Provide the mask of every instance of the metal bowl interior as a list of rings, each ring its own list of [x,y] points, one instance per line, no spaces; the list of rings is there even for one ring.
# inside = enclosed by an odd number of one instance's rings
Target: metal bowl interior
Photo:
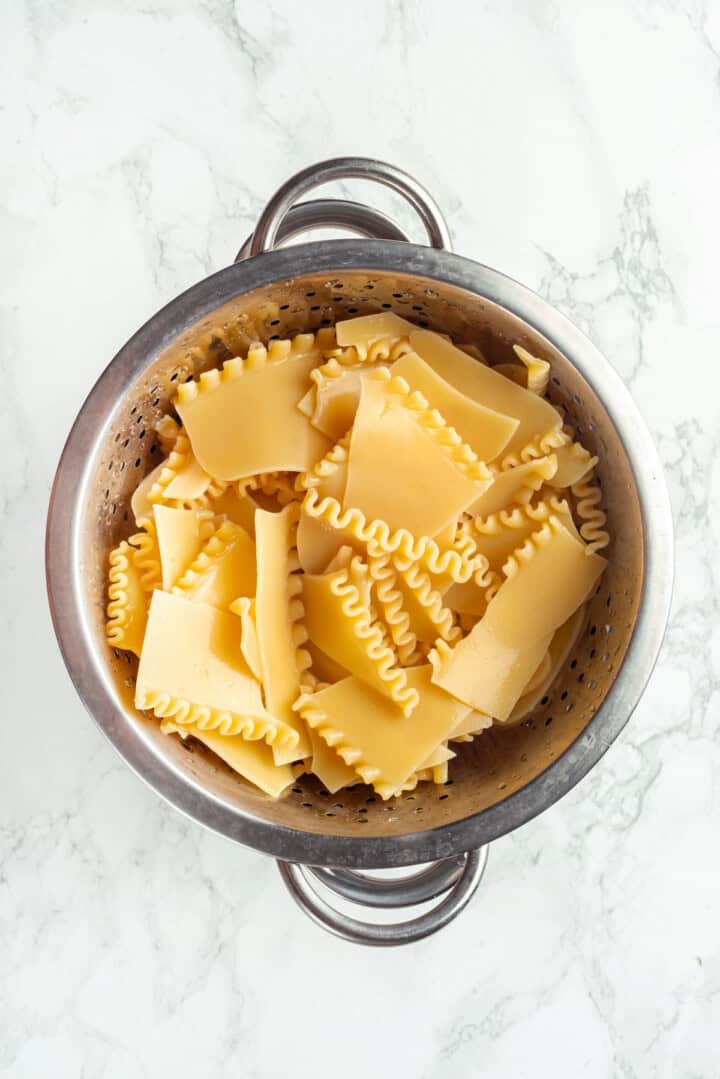
[[[305,863],[373,867],[414,863],[471,848],[517,826],[556,800],[593,765],[626,721],[649,674],[660,639],[669,584],[663,571],[660,596],[649,610],[642,599],[647,576],[648,504],[654,506],[653,533],[668,531],[662,503],[651,489],[639,490],[641,456],[650,452],[649,468],[655,468],[651,445],[629,398],[607,364],[579,332],[538,297],[499,274],[458,257],[405,244],[341,241],[280,251],[225,270],[190,290],[152,319],[118,354],[87,400],[68,441],[55,483],[48,529],[48,579],[56,630],[73,680],[92,715],[132,767],[177,808],[230,837],[282,857]],[[289,336],[383,308],[393,310],[419,324],[450,334],[457,343],[477,343],[491,363],[508,358],[516,341],[553,364],[549,398],[563,405],[580,439],[597,457],[610,535],[609,566],[591,603],[586,628],[551,689],[527,722],[513,729],[494,728],[459,749],[445,787],[420,784],[416,790],[384,803],[363,785],[330,796],[315,778],[303,777],[277,802],[248,786],[201,745],[161,735],[156,722],[137,713],[133,706],[135,662],[129,655],[108,649],[104,637],[107,554],[111,546],[131,531],[129,499],[137,483],[160,459],[153,423],[169,410],[178,383],[244,349],[251,340]],[[632,669],[624,665],[642,611],[646,620]],[[669,539],[662,537],[658,568],[667,571]],[[605,389],[613,399],[613,416],[606,406]]]

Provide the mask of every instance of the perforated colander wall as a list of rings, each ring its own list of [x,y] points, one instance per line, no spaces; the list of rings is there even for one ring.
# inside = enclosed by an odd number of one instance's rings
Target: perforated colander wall
[[[334,277],[315,275],[277,284],[239,297],[201,320],[153,361],[117,410],[100,454],[87,507],[84,559],[88,592],[99,638],[104,636],[105,576],[109,548],[133,528],[128,499],[140,479],[161,459],[153,424],[168,411],[177,383],[244,351],[251,341],[284,337],[330,325],[342,318],[390,309],[418,324],[450,334],[457,343],[476,343],[491,363],[508,360],[513,343],[519,343],[554,365],[549,397],[564,408],[583,443],[601,459],[598,469],[611,536],[610,564],[590,605],[587,626],[550,691],[523,726],[511,729],[493,728],[469,744],[457,746],[458,758],[450,763],[450,780],[442,789],[426,784],[399,798],[384,803],[363,785],[330,796],[314,778],[304,777],[277,803],[247,786],[202,746],[161,735],[155,722],[137,714],[132,705],[135,662],[125,654],[106,649],[107,661],[128,723],[137,725],[153,752],[227,804],[288,827],[320,833],[384,836],[437,827],[498,803],[537,776],[575,740],[599,708],[622,663],[636,617],[643,574],[642,523],[634,481],[625,453],[600,401],[570,363],[524,322],[487,300],[460,289],[408,275],[351,272]]]

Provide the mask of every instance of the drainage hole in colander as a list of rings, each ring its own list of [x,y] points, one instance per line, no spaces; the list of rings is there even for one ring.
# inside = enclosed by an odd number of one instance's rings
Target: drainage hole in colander
[[[371,795],[366,798],[366,802],[369,803],[373,803],[377,800],[375,796]]]
[[[333,803],[331,808],[338,809],[342,809],[344,808],[344,804],[342,803]]]
[[[334,818],[336,814],[330,811],[325,812],[325,816],[330,818]]]
[[[549,696],[545,695],[541,700],[540,704],[542,705],[540,706],[546,706],[549,701]]]
[[[567,690],[565,690],[561,693],[560,698],[560,700],[563,701],[567,698],[568,694]]]
[[[346,310],[348,314],[355,314],[359,311],[357,307],[350,307]]]
[[[302,788],[298,786],[294,786],[293,788],[292,786],[292,791],[297,794],[301,794],[303,793]]]
[[[445,788],[446,787],[452,786],[454,781],[452,779],[448,779],[444,784]]]
[[[439,795],[438,800],[445,800],[450,796],[446,793],[444,794]]]
[[[578,683],[583,683],[585,677],[584,673],[580,673],[580,674],[577,679]]]
[[[388,303],[384,303],[380,306],[384,309],[391,309],[392,305]]]
[[[135,468],[139,468],[141,464],[141,458],[137,457],[135,461]]]
[[[592,648],[589,654],[590,658],[592,659],[596,658],[597,652],[596,648]]]
[[[412,801],[416,800],[416,796],[414,795],[407,795],[405,799],[407,801]]]
[[[570,664],[570,668],[574,670],[577,666],[577,659],[573,659]]]
[[[303,802],[302,801],[301,806],[307,808],[313,808],[313,804],[309,802]]]
[[[316,293],[315,291],[309,291],[305,293],[306,298],[311,298],[315,297]]]
[[[126,466],[126,462],[124,461],[123,460],[120,464],[120,472],[122,472],[124,471]]]
[[[553,721],[553,717],[552,716],[548,716],[544,721],[544,725],[547,727],[551,725]]]

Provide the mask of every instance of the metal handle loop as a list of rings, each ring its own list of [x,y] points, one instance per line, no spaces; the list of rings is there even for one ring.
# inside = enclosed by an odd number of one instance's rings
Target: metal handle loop
[[[449,231],[439,206],[425,188],[407,173],[388,163],[361,157],[344,157],[329,160],[307,167],[284,183],[270,200],[261,215],[253,235],[250,251],[252,256],[271,250],[278,244],[282,222],[293,207],[303,195],[323,184],[334,181],[353,178],[374,180],[401,194],[416,210],[426,230],[430,246],[440,249],[452,250]],[[341,200],[324,200],[328,202]]]
[[[275,247],[305,232],[320,228],[336,228],[348,230],[364,237],[408,242],[409,238],[406,233],[381,211],[360,203],[337,199],[317,199],[299,203],[291,207],[279,225]],[[245,240],[234,261],[238,262],[250,257],[254,233]]]
[[[374,946],[387,947],[416,942],[438,931],[455,918],[465,907],[478,887],[486,865],[488,848],[484,846],[462,856],[465,865],[456,875],[455,859],[448,859],[408,878],[382,882],[344,871],[321,870],[278,860],[278,868],[287,887],[299,907],[317,924],[328,931],[350,942]],[[354,898],[365,905],[384,906],[413,905],[433,897],[431,886],[413,888],[418,880],[427,876],[441,866],[435,877],[436,885],[443,874],[447,881],[454,875],[455,879],[443,900],[433,909],[418,917],[390,924],[373,924],[345,915],[330,906],[313,885],[311,875],[327,884],[326,873],[334,882],[329,885],[335,892],[346,895],[345,888],[351,878],[359,878],[367,888],[361,887]],[[378,884],[394,886],[394,899],[399,900],[405,888],[404,902],[373,902],[367,898],[370,889]],[[447,890],[447,885],[435,892],[435,896]]]
[[[327,888],[353,902],[375,908],[398,908],[428,901],[437,898],[458,882],[465,865],[465,855],[457,855],[434,863],[426,868],[402,878],[381,878],[369,874],[343,869],[313,867],[309,870]]]

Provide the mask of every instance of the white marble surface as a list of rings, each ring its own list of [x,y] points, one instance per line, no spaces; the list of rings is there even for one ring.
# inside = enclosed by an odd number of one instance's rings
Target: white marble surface
[[[13,0],[0,10],[1,395],[0,400],[0,631],[4,694],[0,751],[0,1075],[21,1079],[321,1075],[449,1079],[470,1076],[706,1079],[720,1074],[720,646],[718,546],[720,542],[718,241],[720,176],[720,4],[691,0],[611,0],[605,4],[372,0],[365,5],[207,0]],[[460,920],[434,939],[399,953],[355,949],[319,932],[291,906],[271,861],[206,833],[169,810],[128,771],[84,714],[65,673],[49,626],[42,572],[44,515],[56,459],[80,401],[109,358],[140,323],[181,289],[230,261],[268,195],[293,170],[322,157],[351,152],[387,158],[418,174],[446,209],[458,250],[522,279],[565,309],[607,353],[627,381],[657,439],[667,471],[676,516],[678,563],[672,622],[660,664],[632,724],[587,781],[540,819],[493,846],[484,888]]]

